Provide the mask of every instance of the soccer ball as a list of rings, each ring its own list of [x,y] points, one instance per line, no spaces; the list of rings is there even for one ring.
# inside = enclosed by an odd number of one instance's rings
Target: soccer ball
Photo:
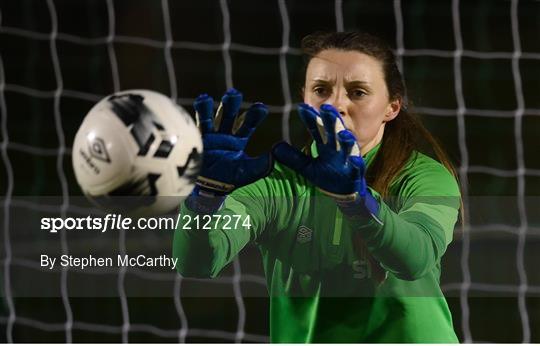
[[[200,169],[202,153],[202,142],[199,130],[187,112],[165,95],[149,90],[126,90],[106,97],[97,103],[87,114],[76,135],[73,146],[72,160],[75,176],[84,194],[95,204],[107,211],[124,212],[141,215],[153,215],[166,213],[179,206],[181,202],[192,190]]]

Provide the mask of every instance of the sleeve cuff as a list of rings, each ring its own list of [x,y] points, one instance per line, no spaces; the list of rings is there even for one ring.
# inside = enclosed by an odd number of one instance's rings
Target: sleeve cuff
[[[381,212],[382,200],[379,194],[368,186],[369,191],[364,198],[357,197],[357,199],[353,201],[335,201],[343,214],[355,225],[376,224],[382,227],[384,223],[380,216]]]

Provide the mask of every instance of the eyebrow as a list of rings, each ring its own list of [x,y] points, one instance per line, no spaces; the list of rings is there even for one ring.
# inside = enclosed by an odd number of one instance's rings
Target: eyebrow
[[[353,80],[349,81],[346,81],[346,84],[354,84],[369,85],[370,83],[366,81],[358,80]]]
[[[352,80],[350,81],[346,81],[346,85],[356,85],[369,86],[370,83],[366,82],[368,81],[356,80]],[[331,84],[335,83],[335,80],[333,79],[317,78],[312,79],[313,82],[325,83],[326,84]]]
[[[316,78],[312,79],[312,81],[316,82],[326,83],[330,84],[328,83],[334,83],[335,81],[335,79]]]

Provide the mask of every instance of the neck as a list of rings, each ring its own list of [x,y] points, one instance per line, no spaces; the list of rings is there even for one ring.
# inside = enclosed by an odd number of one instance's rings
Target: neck
[[[361,155],[363,156],[381,142],[383,137],[385,127],[385,123],[383,123],[379,129],[379,130],[375,136],[369,141],[365,143],[360,143],[361,149]]]

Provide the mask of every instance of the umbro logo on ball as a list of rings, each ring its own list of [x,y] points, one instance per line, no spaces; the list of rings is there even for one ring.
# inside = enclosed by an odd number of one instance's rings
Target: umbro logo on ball
[[[89,152],[93,158],[109,163],[111,162],[104,141],[100,138],[95,137],[97,138],[95,138],[89,142]]]

